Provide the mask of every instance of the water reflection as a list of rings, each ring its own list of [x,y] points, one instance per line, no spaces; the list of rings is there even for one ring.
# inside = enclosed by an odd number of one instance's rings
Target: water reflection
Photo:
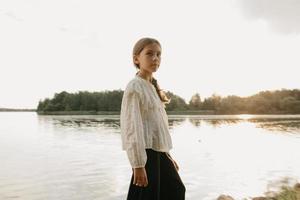
[[[214,128],[221,127],[221,125],[230,125],[237,124],[239,122],[244,121],[240,119],[213,119],[211,120],[206,120],[207,124],[208,124],[214,127]]]
[[[51,122],[51,124],[57,128],[61,128],[65,127],[77,129],[75,128],[105,128],[112,129],[116,131],[120,130],[120,121],[119,116],[110,116],[106,115],[102,116],[98,115],[99,116],[38,116],[40,124],[41,123],[46,120],[47,123]],[[168,122],[170,130],[174,127],[179,126],[187,119],[185,118],[170,118]]]
[[[274,119],[249,119],[250,122],[255,123],[257,128],[262,128],[271,131],[281,132],[290,133],[300,133],[300,119],[276,119],[272,118]]]
[[[175,118],[167,120],[169,121],[169,126],[170,130],[177,126],[179,126],[183,123],[185,122],[183,121],[187,120],[183,118],[181,119],[173,119]]]
[[[66,126],[71,127],[106,127],[116,129],[118,129],[120,126],[119,120],[115,119],[87,119],[81,118],[83,119],[54,119],[54,125]]]
[[[261,128],[270,131],[284,132],[293,133],[300,133],[300,116],[298,115],[281,116],[277,115],[236,115],[216,115],[214,116],[197,116],[200,118],[196,118],[193,116],[186,116],[188,117],[188,121],[196,127],[200,127],[203,122],[215,128],[222,127],[220,126],[227,125],[232,125],[240,123],[245,123],[249,122],[255,124],[257,128]]]
[[[0,113],[0,163],[0,199],[42,199],[57,200],[77,199],[114,200],[125,199],[131,176],[131,169],[125,153],[121,148],[119,116],[115,115],[94,116],[90,115],[78,116],[38,116],[34,113]],[[238,199],[252,195],[259,195],[266,191],[266,186],[269,181],[278,180],[284,177],[300,178],[300,152],[299,139],[296,134],[285,134],[291,131],[299,133],[300,116],[283,116],[227,115],[201,115],[197,116],[185,115],[181,116],[169,115],[169,122],[174,148],[170,151],[180,167],[179,172],[187,188],[186,199],[215,199],[221,194],[228,194]],[[269,130],[275,131],[281,134],[269,134]]]
[[[248,122],[255,124],[257,128],[267,129],[265,130],[273,131],[293,133],[300,133],[300,115],[288,116],[285,119],[281,116],[271,115],[273,116],[243,115],[207,115],[208,116],[202,115],[204,116],[169,116],[169,126],[170,130],[178,126],[180,126],[187,120],[194,126],[198,128],[204,123],[216,128],[226,125],[231,125]],[[117,131],[120,127],[120,123],[119,116],[115,116],[110,118],[109,116],[83,116],[85,117],[76,116],[78,117],[70,116],[65,117],[61,116],[53,116],[52,119],[52,125],[59,127],[88,128],[96,128],[98,127],[116,130]]]
[[[47,129],[63,129],[67,128],[73,130],[94,130],[101,129],[99,130],[105,129],[117,132],[119,132],[120,127],[120,123],[119,116],[117,115],[88,115],[80,116],[82,115],[76,116],[51,116],[53,115],[45,116],[40,116],[39,114],[38,118],[39,124],[40,124],[47,127]]]

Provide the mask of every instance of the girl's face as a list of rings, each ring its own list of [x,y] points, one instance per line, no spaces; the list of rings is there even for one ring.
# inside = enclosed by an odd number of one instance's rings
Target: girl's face
[[[155,43],[151,43],[153,44],[146,45],[139,55],[135,55],[133,59],[134,59],[134,63],[139,65],[140,69],[141,70],[149,72],[147,73],[152,73],[157,71],[158,67],[160,66],[161,58],[161,49],[159,45]]]

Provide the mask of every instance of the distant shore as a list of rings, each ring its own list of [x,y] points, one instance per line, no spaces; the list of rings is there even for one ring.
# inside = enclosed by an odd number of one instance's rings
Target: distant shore
[[[35,109],[1,109],[0,107],[0,112],[35,112],[39,115],[120,115],[120,111],[38,111]],[[196,111],[191,110],[187,110],[185,111],[166,111],[168,115],[245,115],[243,114],[252,115],[294,115],[294,113],[267,113],[253,114],[245,113],[225,114],[220,114],[213,110],[194,110]]]
[[[0,108],[0,112],[36,112],[36,109],[20,109],[6,108]]]
[[[40,112],[36,112],[40,115],[120,115],[120,111],[38,111]],[[206,114],[204,115],[212,114],[210,115],[215,114],[215,111],[209,110],[204,110],[200,111],[166,111],[168,115],[201,115]]]

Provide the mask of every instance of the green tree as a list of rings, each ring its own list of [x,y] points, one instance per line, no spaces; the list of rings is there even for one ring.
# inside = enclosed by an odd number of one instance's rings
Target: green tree
[[[201,98],[199,94],[200,93],[195,93],[197,94],[194,94],[189,102],[189,108],[192,110],[200,110],[202,105]]]

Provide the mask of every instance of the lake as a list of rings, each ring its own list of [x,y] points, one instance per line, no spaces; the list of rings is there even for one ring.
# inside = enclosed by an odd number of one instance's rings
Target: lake
[[[0,112],[0,199],[43,200],[125,200],[129,185],[132,171],[125,151],[121,150],[119,115],[40,116],[33,112]],[[173,143],[173,149],[169,152],[179,165],[179,173],[186,187],[186,200],[215,199],[221,194],[230,195],[236,199],[262,195],[277,182],[284,179],[295,181],[300,181],[300,115],[169,115],[170,132]]]

